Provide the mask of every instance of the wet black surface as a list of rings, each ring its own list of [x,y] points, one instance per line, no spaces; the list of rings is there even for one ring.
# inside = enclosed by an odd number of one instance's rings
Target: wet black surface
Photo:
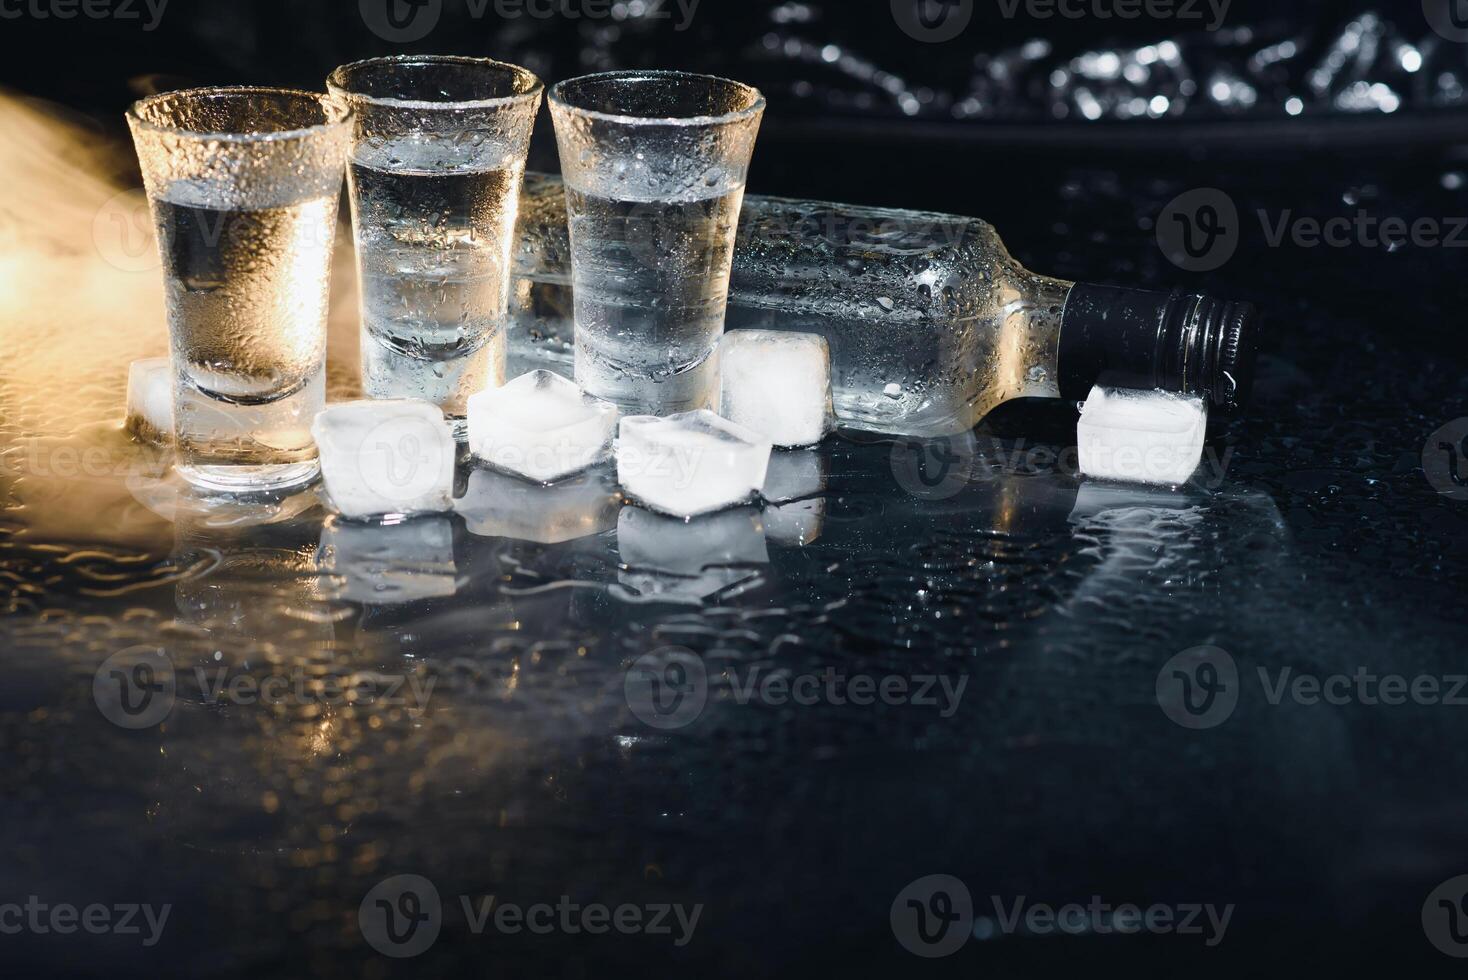
[[[1461,608],[1468,577],[1468,493],[1450,477],[1439,428],[1468,415],[1468,359],[1461,339],[1464,251],[1455,244],[1269,241],[1281,219],[1430,218],[1441,239],[1468,243],[1468,163],[1452,147],[1396,143],[1391,130],[1355,127],[1348,150],[1308,153],[1303,141],[1239,153],[1222,141],[1139,152],[1121,138],[1084,152],[1015,151],[903,131],[814,138],[776,125],[757,151],[751,191],[981,214],[1029,267],[1066,278],[1147,286],[1181,285],[1258,303],[1269,317],[1253,408],[1242,419],[1216,419],[1197,484],[1177,494],[1107,490],[1073,475],[1074,410],[1062,404],[1007,405],[966,440],[916,447],[861,436],[828,439],[802,502],[680,531],[595,502],[587,536],[545,545],[522,539],[599,495],[550,501],[492,527],[449,515],[396,538],[351,538],[312,497],[180,516],[171,486],[119,429],[127,360],[164,351],[147,269],[96,274],[91,209],[46,211],[48,233],[81,229],[77,249],[6,239],[6,363],[0,374],[0,826],[0,930],[9,902],[170,908],[156,945],[142,935],[0,931],[0,966],[11,976],[886,975],[1042,976],[1093,969],[1164,975],[1458,971],[1434,889],[1468,870],[1464,720]],[[673,934],[476,931],[459,898],[478,902],[700,907],[690,939]],[[1198,934],[1007,932],[999,912],[1025,903],[1233,907],[1221,939],[1202,916]],[[131,731],[111,722],[92,686],[109,657],[166,654],[177,686],[166,720]],[[961,949],[926,961],[902,945],[908,885],[933,874],[963,881],[977,916]],[[374,887],[404,873],[429,879],[443,903],[436,942],[407,960],[373,948]],[[1185,270],[1168,262],[1155,232],[1180,194],[1212,187],[1235,206],[1237,239]],[[752,677],[822,677],[828,671],[923,687],[936,704],[740,701]],[[1438,692],[1387,705],[1353,682],[1342,705],[1271,697],[1283,670],[1316,678],[1396,675]],[[637,665],[650,653],[681,667],[707,702],[697,715],[648,713]],[[1196,661],[1172,659],[1203,645],[1224,650],[1238,677],[1201,717],[1177,706],[1174,667],[1206,681]],[[350,309],[333,318],[334,390],[351,388],[339,343],[356,329]],[[201,692],[195,670],[238,682],[234,697]],[[273,704],[246,703],[251,688],[284,682]],[[1194,217],[1215,195],[1187,197],[1174,211]]]

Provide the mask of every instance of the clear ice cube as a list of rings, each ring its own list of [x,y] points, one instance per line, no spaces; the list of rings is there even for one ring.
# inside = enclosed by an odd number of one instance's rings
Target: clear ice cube
[[[1083,405],[1077,431],[1080,472],[1094,478],[1157,485],[1176,485],[1185,483],[1199,466],[1206,431],[1207,409],[1202,398],[1160,391],[1105,388],[1095,385]]]
[[[621,420],[616,453],[618,480],[625,491],[650,508],[679,517],[700,515],[747,501],[764,486],[772,444],[759,434],[704,409],[662,417],[632,416]]]
[[[488,469],[478,469],[470,474],[465,494],[455,502],[455,508],[464,519],[468,530],[474,535],[509,538],[544,544],[558,544],[606,531],[615,526],[622,501],[608,468],[600,468],[550,486],[536,486],[511,475]]]
[[[157,444],[165,444],[173,442],[173,378],[170,360],[167,356],[135,360],[129,367],[127,390],[126,429],[138,439]]]
[[[618,572],[620,585],[642,596],[700,600],[759,578],[760,571],[750,566],[766,565],[769,561],[763,523],[759,512],[751,507],[725,511],[687,521],[650,512],[636,507],[623,507],[617,520],[617,542],[620,559],[625,568]]]
[[[721,415],[760,434],[781,448],[818,444],[830,429],[832,410],[829,351],[826,339],[814,334],[744,328],[724,333],[720,351],[722,379]]]
[[[469,398],[469,446],[474,455],[492,466],[547,484],[585,469],[608,457],[618,415],[615,405],[583,393],[575,383],[546,370],[534,370],[496,388],[482,391]]]
[[[332,519],[324,523],[316,558],[317,569],[323,574],[322,591],[326,597],[368,604],[392,604],[454,595],[456,586],[452,523],[445,515],[432,515],[396,523],[375,525]]]
[[[426,401],[406,400],[362,400],[329,405],[314,419],[311,432],[318,446],[325,490],[336,508],[344,517],[361,519],[446,511],[451,505],[456,451],[451,431],[442,411]]]

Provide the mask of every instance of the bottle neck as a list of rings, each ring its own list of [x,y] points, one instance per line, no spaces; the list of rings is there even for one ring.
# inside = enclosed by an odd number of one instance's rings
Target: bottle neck
[[[1255,312],[1252,306],[1180,291],[1161,292],[1076,283],[1068,294],[1061,319],[1056,355],[1056,373],[1059,398],[1083,400],[1094,385],[1172,391],[1206,397],[1215,408],[1232,409],[1243,403],[1252,379]]]

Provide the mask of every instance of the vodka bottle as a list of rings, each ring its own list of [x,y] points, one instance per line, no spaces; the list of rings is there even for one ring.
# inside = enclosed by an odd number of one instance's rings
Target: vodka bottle
[[[1005,400],[1028,397],[1083,399],[1094,383],[1202,394],[1217,408],[1232,409],[1244,401],[1251,380],[1256,316],[1251,305],[1180,292],[1154,292],[1068,282],[1031,273],[1011,258],[993,227],[974,218],[748,195],[736,243],[725,329],[753,327],[819,333],[831,347],[834,409],[841,425],[855,430],[931,438],[966,431]],[[564,194],[559,177],[528,173],[522,198],[509,331],[510,375],[541,366],[571,374],[573,333],[570,266]]]

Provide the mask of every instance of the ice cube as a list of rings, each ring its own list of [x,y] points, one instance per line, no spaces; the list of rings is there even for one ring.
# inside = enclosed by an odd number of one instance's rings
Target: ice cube
[[[312,422],[312,434],[318,446],[326,491],[337,510],[345,517],[360,519],[445,511],[451,506],[456,447],[442,410],[426,401],[406,400],[364,400],[328,405]]]
[[[174,437],[173,410],[173,378],[170,358],[156,357],[133,361],[128,367],[126,430],[140,440],[157,444],[170,444]]]
[[[778,447],[810,446],[822,440],[829,430],[832,414],[829,349],[826,340],[819,335],[772,330],[740,329],[724,333],[720,348],[722,380],[721,415],[760,434]]]
[[[652,513],[637,507],[623,507],[617,520],[617,545],[622,564],[628,567],[619,572],[619,583],[639,595],[672,598],[701,599],[758,578],[761,572],[750,567],[769,563],[763,524],[759,512],[751,506],[686,520]]]
[[[511,475],[480,468],[470,474],[465,494],[455,502],[455,508],[463,517],[469,532],[481,536],[510,538],[544,544],[558,544],[606,531],[615,526],[621,499],[610,473],[600,468],[550,486],[537,486]]]
[[[452,523],[446,516],[432,515],[396,523],[373,525],[331,518],[324,524],[316,557],[317,568],[325,575],[321,590],[326,597],[368,604],[387,604],[454,595],[456,586]]]
[[[632,416],[621,420],[616,454],[618,481],[626,491],[650,508],[681,517],[703,514],[746,501],[764,485],[772,444],[760,435],[704,409],[662,417]]]
[[[1094,387],[1082,408],[1077,434],[1080,472],[1097,478],[1158,485],[1185,484],[1199,464],[1206,431],[1207,410],[1202,398],[1166,392]]]
[[[544,369],[519,376],[503,386],[479,392],[469,398],[469,446],[473,454],[490,465],[546,484],[584,469],[608,457],[618,414],[615,405],[583,393],[575,383]]]
[[[821,453],[813,450],[797,451],[776,451],[772,453],[761,495],[767,503],[762,515],[767,537],[778,544],[801,546],[812,543],[819,537],[823,526],[826,504],[824,498],[818,496],[826,487],[825,460]]]

